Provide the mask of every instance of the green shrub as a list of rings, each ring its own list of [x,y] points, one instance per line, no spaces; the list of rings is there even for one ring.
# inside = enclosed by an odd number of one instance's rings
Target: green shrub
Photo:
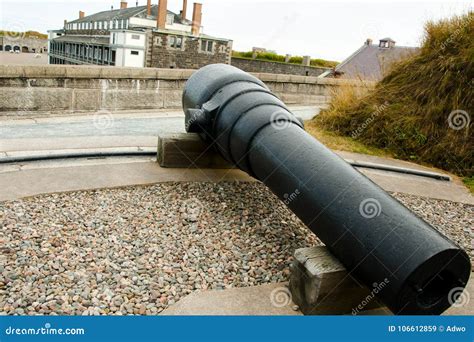
[[[261,52],[256,54],[256,59],[259,60],[272,61],[285,63],[285,56],[277,54],[273,52]],[[333,68],[339,63],[334,61],[329,61],[321,59],[311,59],[310,65],[317,67],[324,67]],[[233,51],[232,54],[233,57],[242,58],[253,58],[253,52],[251,51],[245,52]],[[300,56],[293,56],[289,58],[289,63],[294,64],[302,64],[304,58]]]

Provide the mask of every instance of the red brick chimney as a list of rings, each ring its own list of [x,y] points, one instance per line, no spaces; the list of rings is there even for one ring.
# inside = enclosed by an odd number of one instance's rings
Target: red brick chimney
[[[147,15],[150,16],[151,14],[151,0],[147,0]]]
[[[86,17],[85,16],[85,12],[81,11],[79,11],[79,19]]]
[[[200,32],[201,23],[202,15],[202,4],[198,3],[194,3],[193,6],[192,28],[192,31],[191,29],[192,35],[198,36]]]
[[[186,19],[187,9],[187,0],[183,0],[183,5],[181,13],[181,19],[184,20]]]
[[[160,29],[164,29],[166,24],[167,10],[167,0],[159,0],[158,7],[157,23],[157,27]]]
[[[120,4],[120,9],[126,9],[127,7],[127,2],[125,1],[121,1]]]

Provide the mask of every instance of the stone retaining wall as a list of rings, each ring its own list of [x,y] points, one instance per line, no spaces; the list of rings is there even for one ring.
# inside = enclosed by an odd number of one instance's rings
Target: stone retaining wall
[[[195,70],[142,68],[120,68],[114,67],[53,65],[41,66],[9,66],[1,65],[0,70],[0,116],[13,115],[27,115],[32,112],[53,113],[71,113],[101,110],[130,110],[172,108],[180,108],[182,92],[185,82]],[[361,82],[335,79],[326,79],[292,75],[260,74],[253,74],[262,80],[287,104],[308,105],[324,104],[328,102],[332,88],[343,85],[362,86]]]
[[[235,57],[231,57],[231,64],[236,67],[247,72],[258,73],[263,73],[286,74],[292,75],[311,76],[318,76],[330,68],[307,66],[299,64],[295,64],[272,61],[268,61]]]

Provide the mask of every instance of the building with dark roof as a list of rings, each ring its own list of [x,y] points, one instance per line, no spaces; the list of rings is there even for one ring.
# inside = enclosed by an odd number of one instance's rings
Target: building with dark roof
[[[173,68],[196,69],[211,63],[230,63],[232,48],[232,41],[228,39],[218,38],[203,34],[201,25],[202,11],[201,3],[193,3],[193,21],[186,18],[187,0],[183,0],[183,7],[179,14],[173,13],[167,9],[167,0],[159,0],[158,5],[152,5],[151,0],[147,0],[147,6],[128,7],[127,2],[121,1],[119,9],[113,9],[86,16],[83,11],[79,11],[79,18],[72,21],[65,21],[62,29],[49,31],[49,64],[89,64],[119,66]]]
[[[379,44],[372,44],[372,39],[367,39],[363,46],[362,46],[351,55],[332,70],[326,71],[318,77],[330,77],[352,79],[359,79],[375,81],[381,80],[394,63],[413,54],[418,52],[418,48],[414,47],[396,46],[396,42],[390,38],[384,38],[379,40]]]

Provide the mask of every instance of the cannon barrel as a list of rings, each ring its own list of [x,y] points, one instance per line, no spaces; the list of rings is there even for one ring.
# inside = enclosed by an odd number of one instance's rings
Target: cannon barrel
[[[385,285],[376,295],[394,314],[440,314],[453,303],[453,291],[462,291],[469,277],[471,269],[469,257],[464,251],[311,136],[304,129],[302,122],[291,113],[282,101],[267,88],[265,84],[255,77],[229,65],[215,64],[206,66],[194,73],[186,83],[183,97],[186,131],[197,133],[216,148],[223,157],[267,186],[324,242],[327,247],[347,268],[350,275],[370,288],[375,283]]]

